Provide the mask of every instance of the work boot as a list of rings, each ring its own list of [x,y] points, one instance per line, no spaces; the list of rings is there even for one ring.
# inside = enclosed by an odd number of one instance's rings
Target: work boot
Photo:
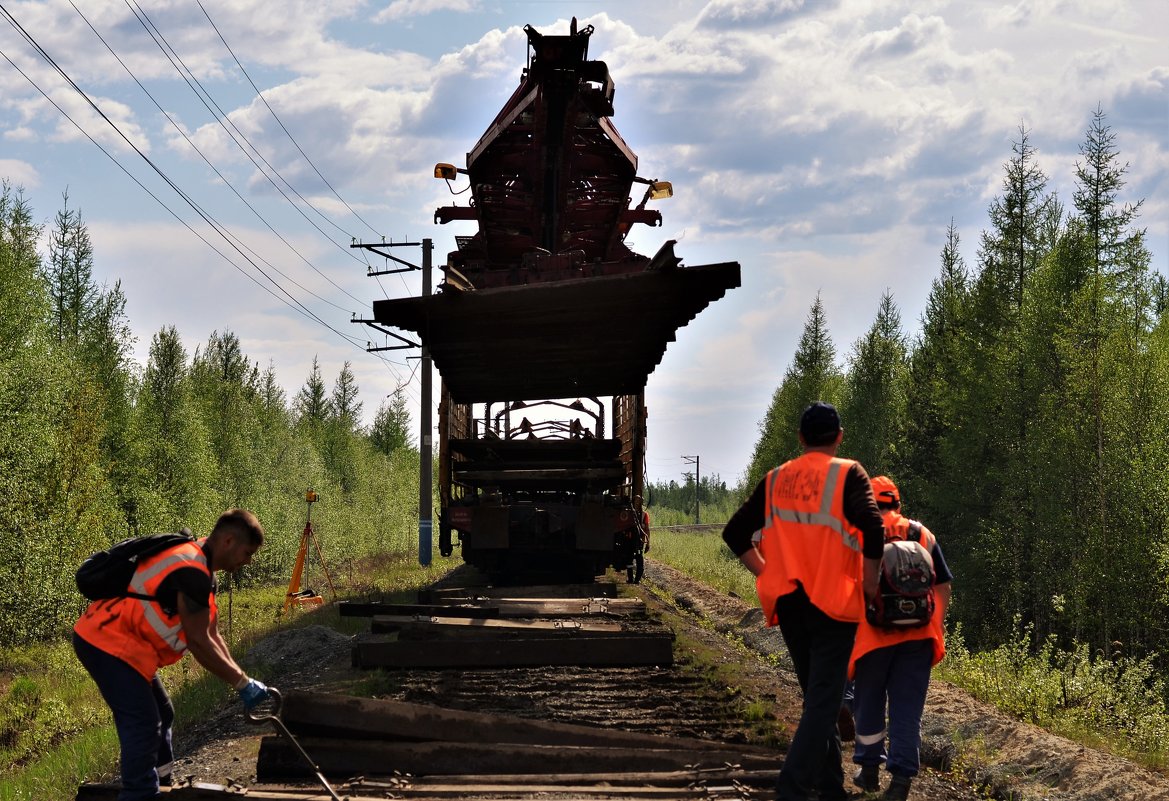
[[[874,793],[880,791],[879,776],[879,765],[870,765],[866,764],[861,766],[853,776],[853,783],[866,793]]]
[[[893,775],[891,782],[883,797],[883,801],[907,801],[911,783],[911,778],[906,776],[897,775]]]

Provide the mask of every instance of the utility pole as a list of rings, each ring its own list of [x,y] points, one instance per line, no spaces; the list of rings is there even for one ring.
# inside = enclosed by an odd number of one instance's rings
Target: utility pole
[[[688,462],[686,463],[695,465],[695,524],[700,524],[700,501],[699,497],[700,491],[700,455],[688,456],[684,455],[680,457]]]
[[[420,462],[419,531],[419,564],[427,568],[431,562],[433,520],[432,501],[432,425],[431,420],[432,392],[431,359],[427,342],[421,339],[421,366]],[[422,241],[422,296],[428,298],[431,294],[431,277],[433,241],[425,237]]]
[[[363,324],[397,340],[403,344],[378,346],[367,343],[367,353],[421,347],[421,380],[419,496],[418,561],[422,567],[431,565],[433,520],[432,497],[432,392],[431,359],[428,346],[422,338],[416,343],[384,327],[375,320],[359,318],[355,315],[351,322]],[[418,242],[386,242],[384,236],[380,243],[362,243],[355,240],[350,247],[371,251],[403,266],[402,268],[381,270],[367,269],[368,277],[414,271],[422,271],[422,297],[431,296],[431,280],[433,241],[427,237]],[[418,266],[391,254],[386,249],[396,247],[422,247],[422,265]]]

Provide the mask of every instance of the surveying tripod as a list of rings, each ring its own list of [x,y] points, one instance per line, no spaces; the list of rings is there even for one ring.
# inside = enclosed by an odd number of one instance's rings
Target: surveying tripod
[[[313,538],[314,533],[311,522],[311,505],[319,499],[318,494],[310,488],[305,493],[307,508],[306,524],[301,539],[294,567],[282,609],[280,614],[286,613],[290,606],[318,606],[324,604],[324,599],[317,593],[310,589],[301,590],[300,586],[310,543],[311,542],[316,552],[330,589],[334,602],[336,601],[336,593],[319,545]]]

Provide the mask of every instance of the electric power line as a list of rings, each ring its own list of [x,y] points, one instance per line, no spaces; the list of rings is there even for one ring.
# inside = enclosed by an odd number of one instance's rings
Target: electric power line
[[[307,318],[316,322],[356,347],[362,347],[357,339],[340,331],[325,321],[293,296],[243,252],[227,235],[221,225],[183,190],[156,164],[138,148],[18,21],[0,3],[0,12],[17,33],[30,45],[125,143],[229,245],[278,290],[286,296],[286,300],[241,267],[195,229],[147,187],[98,141],[91,135],[1,49],[0,55],[15,69],[84,136],[156,202],[192,233],[237,270],[262,289]],[[385,364],[399,382],[401,377],[394,372],[392,364],[405,365],[374,354]]]

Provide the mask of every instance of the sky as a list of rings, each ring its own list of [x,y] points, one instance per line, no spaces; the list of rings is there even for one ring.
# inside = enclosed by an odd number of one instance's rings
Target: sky
[[[317,359],[329,387],[348,360],[358,380],[367,423],[395,388],[404,386],[416,420],[420,394],[416,351],[366,352],[366,340],[382,338],[351,319],[372,316],[372,301],[420,294],[418,273],[367,278],[367,263],[350,242],[433,240],[439,264],[471,223],[433,224],[433,209],[460,199],[431,174],[436,161],[460,165],[519,81],[526,58],[525,24],[549,34],[567,34],[571,16],[594,27],[588,56],[605,61],[616,84],[614,125],[639,158],[639,176],[673,182],[674,197],[661,203],[662,227],[634,227],[626,242],[648,256],[669,238],[686,266],[738,260],[743,282],[679,332],[647,384],[650,481],[681,480],[699,456],[701,474],[736,482],[747,467],[766,407],[789,365],[812,303],[820,296],[842,366],[873,320],[883,292],[892,293],[908,336],[915,336],[951,222],[969,268],[1022,126],[1052,190],[1070,207],[1075,166],[1094,111],[1102,109],[1128,173],[1120,201],[1138,202],[1154,268],[1169,275],[1169,4],[1161,0],[672,0],[543,0],[278,0],[3,0],[0,9],[0,176],[22,189],[38,220],[49,224],[64,202],[79,210],[93,240],[95,280],[109,286],[120,281],[136,339],[134,359],[144,366],[155,332],[173,324],[192,353],[215,331],[233,331],[250,359],[274,370],[291,401]],[[85,94],[86,100],[33,48],[34,41]],[[417,248],[394,251],[417,265]]]

